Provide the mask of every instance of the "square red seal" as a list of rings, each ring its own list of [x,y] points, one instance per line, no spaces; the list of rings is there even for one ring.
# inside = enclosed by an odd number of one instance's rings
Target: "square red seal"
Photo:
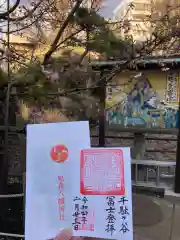
[[[125,195],[124,174],[124,166],[123,151],[118,149],[89,149],[81,151],[80,168],[80,190],[81,194],[86,195]]]

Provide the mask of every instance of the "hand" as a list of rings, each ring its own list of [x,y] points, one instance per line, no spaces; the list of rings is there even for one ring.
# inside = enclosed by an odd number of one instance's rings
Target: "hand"
[[[82,240],[85,238],[81,237],[78,237],[72,236],[72,230],[70,229],[66,229],[64,230],[63,230],[56,236],[54,240]]]

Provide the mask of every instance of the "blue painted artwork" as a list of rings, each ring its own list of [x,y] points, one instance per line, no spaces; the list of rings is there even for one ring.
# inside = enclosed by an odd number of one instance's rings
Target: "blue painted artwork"
[[[142,126],[146,127],[165,128],[178,128],[178,112],[176,109],[167,106],[159,100],[156,93],[147,79],[138,81],[138,82],[129,94],[127,94],[127,100],[119,102],[119,103],[107,110],[107,121],[111,124],[119,124],[125,126]]]

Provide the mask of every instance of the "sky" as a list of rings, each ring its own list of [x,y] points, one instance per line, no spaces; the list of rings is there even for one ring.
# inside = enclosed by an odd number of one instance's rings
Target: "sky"
[[[101,9],[100,13],[101,13],[103,17],[108,18],[112,17],[113,11],[123,0],[104,0],[105,3],[104,4],[105,6]],[[27,0],[21,0],[21,3],[25,3],[29,1]],[[11,2],[15,2],[15,0],[10,0]],[[0,0],[1,1],[3,0]]]
[[[108,18],[112,17],[113,13],[113,12],[117,6],[121,3],[122,0],[104,0],[105,2],[105,7],[101,9],[101,13],[103,17]]]

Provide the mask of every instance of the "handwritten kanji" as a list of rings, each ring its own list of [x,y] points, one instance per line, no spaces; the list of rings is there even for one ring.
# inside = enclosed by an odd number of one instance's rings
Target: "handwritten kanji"
[[[116,230],[114,226],[114,224],[107,224],[105,231],[111,234],[112,237],[113,234]]]
[[[129,232],[128,226],[127,222],[123,222],[121,227],[120,232],[122,232],[124,234],[127,232]]]

